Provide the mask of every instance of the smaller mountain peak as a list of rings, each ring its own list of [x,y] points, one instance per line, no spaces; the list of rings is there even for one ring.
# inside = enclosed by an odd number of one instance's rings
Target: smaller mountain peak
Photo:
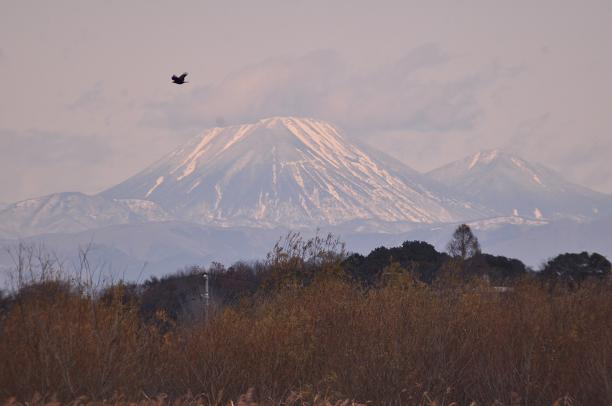
[[[489,150],[485,150],[481,152],[481,155],[482,159],[489,160],[494,160],[503,152],[498,149],[491,149]]]
[[[471,157],[468,169],[471,169],[477,165],[487,165],[494,161],[501,155],[501,151],[497,149],[492,149],[490,150],[486,150],[480,151],[475,154]]]

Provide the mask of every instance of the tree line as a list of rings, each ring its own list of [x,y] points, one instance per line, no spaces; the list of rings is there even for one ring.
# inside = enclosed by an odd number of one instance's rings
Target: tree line
[[[344,244],[331,234],[306,239],[298,233],[290,233],[277,242],[264,261],[238,262],[228,267],[220,263],[214,263],[208,267],[194,265],[162,278],[153,277],[140,285],[130,284],[126,286],[126,295],[132,295],[140,304],[142,317],[149,319],[160,309],[173,319],[197,320],[204,312],[202,299],[205,273],[209,278],[213,305],[217,307],[236,303],[245,297],[267,294],[289,285],[307,286],[323,273],[332,273],[365,289],[371,289],[383,285],[393,275],[411,278],[418,282],[433,285],[453,283],[467,283],[477,281],[493,288],[510,288],[515,284],[526,279],[549,286],[559,285],[574,289],[588,280],[604,281],[610,276],[612,265],[603,255],[596,253],[564,253],[548,260],[537,270],[531,269],[518,259],[482,253],[478,239],[468,225],[461,224],[454,232],[445,252],[438,252],[433,245],[423,241],[407,241],[396,247],[378,247],[366,255],[346,252]]]

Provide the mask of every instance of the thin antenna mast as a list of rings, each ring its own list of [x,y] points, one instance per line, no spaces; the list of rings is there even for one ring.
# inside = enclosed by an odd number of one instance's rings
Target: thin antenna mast
[[[209,290],[209,277],[207,272],[203,272],[203,277],[205,281],[204,302],[204,319],[206,323],[208,323],[209,315],[209,303],[210,299]]]

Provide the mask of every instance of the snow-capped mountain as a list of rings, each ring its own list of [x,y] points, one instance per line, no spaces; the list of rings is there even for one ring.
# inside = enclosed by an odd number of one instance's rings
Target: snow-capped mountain
[[[387,165],[348,141],[337,128],[323,121],[305,118],[275,117],[244,125],[208,129],[137,175],[102,193],[104,197],[126,199],[147,199],[155,202],[179,219],[200,223],[226,226],[289,227],[303,227],[339,224],[352,221],[408,222],[425,223],[458,221],[483,215],[469,204],[445,196],[429,184],[434,183],[409,168]]]
[[[262,258],[276,240],[290,230],[312,235],[317,228],[341,237],[349,250],[366,252],[382,244],[395,245],[409,239],[427,240],[443,250],[458,222],[466,222],[477,233],[484,251],[504,255],[512,255],[535,264],[561,251],[595,250],[612,257],[608,242],[612,236],[612,197],[569,183],[551,170],[499,150],[484,151],[423,175],[383,153],[369,147],[352,143],[333,125],[316,119],[275,117],[248,124],[206,130],[138,174],[95,196],[78,193],[60,193],[10,204],[0,210],[0,270],[14,266],[5,251],[20,241],[48,246],[52,251],[72,259],[79,246],[91,246],[93,258],[125,272],[128,278],[137,278],[147,262],[151,274],[162,275],[185,265]]]
[[[454,190],[458,195],[491,208],[504,216],[518,216],[536,219],[570,219],[583,221],[597,217],[603,214],[609,214],[612,208],[612,201],[611,197],[571,183],[565,180],[558,174],[542,165],[531,163],[515,155],[499,150],[486,150],[429,172],[428,176]]]
[[[111,225],[168,220],[172,218],[160,207],[155,203],[151,201],[132,199],[108,199],[101,196],[90,196],[75,192],[65,192],[21,201],[7,206],[0,213],[0,236],[11,238],[19,238],[39,234],[61,232],[77,232]]]

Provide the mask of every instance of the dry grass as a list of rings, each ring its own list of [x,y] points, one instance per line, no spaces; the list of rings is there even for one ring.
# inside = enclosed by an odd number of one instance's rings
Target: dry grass
[[[95,401],[83,396],[66,403],[71,406],[99,406],[106,405],[129,406],[161,406],[165,405],[182,406],[200,406],[209,405],[205,396],[188,393],[187,394],[170,400],[166,394],[161,394],[154,397],[150,397],[143,393],[143,399],[136,401],[128,401],[124,397],[119,395],[107,400],[99,401]],[[349,399],[339,400],[334,401],[319,395],[314,395],[307,393],[299,393],[293,392],[284,400],[272,405],[297,406],[309,405],[316,406],[365,406],[365,405]],[[31,399],[24,403],[20,403],[15,397],[11,397],[4,402],[4,406],[16,406],[20,405],[35,406],[59,406],[61,404],[54,395],[50,396],[45,396],[35,393]],[[258,402],[255,388],[249,388],[246,393],[242,394],[236,401],[231,400],[226,403],[227,406],[255,406],[267,404]]]
[[[177,325],[163,332],[139,319],[136,304],[124,302],[120,285],[115,287],[103,301],[65,284],[54,281],[24,290],[0,321],[0,398],[42,405],[52,400],[84,404],[99,403],[126,404],[130,402],[165,404],[171,399],[179,404],[268,404],[313,405],[352,404],[347,398],[370,404],[443,405],[569,405],[612,405],[612,290],[608,284],[587,284],[575,291],[550,291],[533,282],[520,283],[511,293],[498,294],[474,285],[441,284],[433,287],[399,276],[384,286],[366,292],[332,273],[327,277],[318,277],[307,287],[287,287],[274,294],[264,295],[218,312],[207,324]],[[41,397],[35,393],[54,393],[54,399]]]

